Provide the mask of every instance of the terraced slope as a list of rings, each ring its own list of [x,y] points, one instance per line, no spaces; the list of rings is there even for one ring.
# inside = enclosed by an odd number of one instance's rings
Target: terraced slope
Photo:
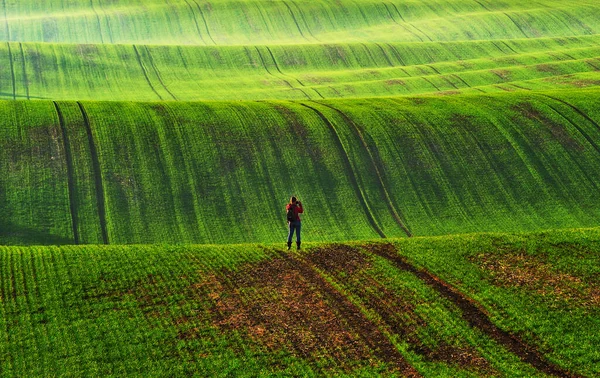
[[[280,241],[285,229],[282,206],[293,192],[306,202],[306,240],[323,241],[433,235],[487,231],[512,231],[595,226],[599,221],[598,186],[600,182],[600,113],[592,100],[598,96],[597,90],[573,92],[521,93],[469,96],[285,102],[126,103],[122,102],[3,102],[0,107],[4,124],[0,130],[2,175],[1,182],[3,226],[0,232],[2,243],[38,244],[71,243],[227,243]]]
[[[220,375],[253,376],[268,374],[302,376],[372,375],[439,376],[598,376],[597,354],[598,334],[588,330],[599,328],[599,304],[600,233],[599,229],[513,235],[493,234],[395,240],[387,244],[315,245],[304,253],[285,253],[276,247],[256,245],[175,247],[129,246],[0,247],[0,274],[11,279],[2,280],[0,314],[0,355],[3,376],[92,375]]]

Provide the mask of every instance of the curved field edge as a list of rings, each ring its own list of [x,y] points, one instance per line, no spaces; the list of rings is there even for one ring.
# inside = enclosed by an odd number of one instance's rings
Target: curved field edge
[[[587,330],[599,327],[600,230],[596,228],[513,234],[477,234],[350,242],[343,244],[309,243],[303,252],[285,253],[278,245],[126,246],[0,247],[0,267],[3,278],[0,302],[0,352],[3,376],[88,374],[232,374],[246,376],[273,374],[313,376],[332,375],[402,374],[409,376],[479,376],[502,375],[544,376],[596,376],[598,335]],[[465,301],[493,328],[526,346],[527,353],[539,356],[539,365],[489,332],[470,314]],[[558,279],[535,279],[541,274]],[[435,278],[438,286],[425,277]]]
[[[284,239],[286,233],[282,207],[292,194],[301,197],[306,205],[304,228],[306,241],[327,241],[466,233],[480,231],[516,231],[598,226],[600,210],[597,195],[600,178],[600,119],[597,90],[571,92],[345,100],[292,102],[271,101],[265,102],[135,103],[119,102],[1,102],[0,162],[4,176],[0,178],[1,244],[140,243],[210,243],[273,242]]]

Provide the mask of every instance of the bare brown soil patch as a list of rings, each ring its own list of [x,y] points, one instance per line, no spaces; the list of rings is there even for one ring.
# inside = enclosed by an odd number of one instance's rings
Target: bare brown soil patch
[[[521,103],[521,104],[513,106],[513,110],[517,111],[527,118],[534,120],[548,127],[548,128],[555,140],[556,140],[564,147],[569,150],[580,152],[584,151],[585,147],[570,135],[564,124],[558,123],[539,110],[535,108],[529,103]],[[546,139],[542,137],[539,132],[534,130],[524,129],[524,130],[532,140],[541,145],[547,143]]]
[[[395,86],[397,85],[406,86],[406,84],[403,80],[397,79],[391,79],[385,81],[385,84],[389,86]]]
[[[600,306],[600,288],[596,286],[590,286],[579,277],[566,273],[558,271],[550,264],[536,256],[521,254],[498,254],[488,253],[474,256],[471,260],[477,263],[481,268],[489,273],[493,284],[504,287],[521,287],[535,292],[541,295],[554,297],[584,306]]]
[[[560,69],[557,66],[549,64],[540,64],[533,67],[539,72],[546,73],[550,73],[556,75],[560,75],[561,73]]]
[[[265,348],[276,351],[284,350],[304,359],[319,361],[320,366],[334,363],[336,367],[348,371],[359,362],[369,361],[374,366],[388,366],[391,372],[399,372],[408,376],[419,376],[415,369],[406,363],[402,356],[375,324],[364,316],[358,309],[306,263],[296,258],[282,255],[282,257],[246,266],[236,272],[223,272],[206,277],[204,281],[194,285],[195,289],[205,293],[213,303],[211,311],[214,326],[223,331],[236,331]],[[361,263],[357,255],[357,259],[337,260],[342,269],[353,272]],[[332,267],[322,258],[316,258],[325,266]],[[194,335],[189,333],[181,336],[188,338]]]
[[[508,81],[511,79],[512,75],[511,71],[507,70],[491,70],[490,72],[499,77],[500,79],[504,81]]]

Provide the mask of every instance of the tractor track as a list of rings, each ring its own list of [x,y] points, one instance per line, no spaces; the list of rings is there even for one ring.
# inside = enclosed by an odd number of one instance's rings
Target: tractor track
[[[208,27],[207,21],[203,11],[202,10],[200,5],[196,0],[192,0],[196,5],[199,11],[206,29],[207,33],[208,36],[215,46],[217,44],[213,38]]]
[[[531,365],[543,373],[558,377],[578,377],[547,360],[541,353],[517,336],[500,328],[491,321],[489,316],[481,306],[441,279],[428,271],[411,264],[408,260],[398,254],[395,247],[391,244],[375,244],[364,247],[366,250],[391,262],[399,269],[413,274],[435,290],[442,296],[449,300],[461,309],[463,318],[473,327],[478,329],[513,353],[523,361]]]
[[[383,177],[373,154],[366,141],[362,132],[353,120],[341,110],[326,104],[318,103],[321,105],[333,110],[339,114],[348,124],[352,126],[362,143],[363,147],[368,154],[371,162],[379,181],[379,183],[385,198],[389,209],[395,221],[408,237],[412,237],[413,235],[406,225],[406,223],[401,215],[394,206],[386,186],[384,182]]]
[[[335,311],[343,317],[351,328],[369,347],[377,357],[396,366],[405,377],[421,377],[417,370],[407,362],[395,346],[386,336],[372,320],[370,320],[364,315],[359,307],[353,303],[334,287],[307,261],[303,258],[295,257],[280,251],[279,256],[290,265],[291,269],[296,269],[307,282],[319,292],[323,294]]]
[[[109,244],[109,240],[107,227],[106,206],[105,196],[99,158],[88,115],[81,102],[77,101],[78,106],[82,115],[88,138],[93,169],[94,173],[96,198],[98,209],[99,221],[101,229],[102,239],[103,244]]]
[[[176,96],[170,91],[163,81],[161,76],[155,64],[154,63],[150,50],[149,51],[148,46],[144,46],[145,49],[148,56],[148,60],[154,72],[160,83],[167,93],[176,101],[178,100]]]
[[[141,56],[136,46],[137,45],[132,45],[136,55],[138,63],[146,80],[148,84],[152,90],[158,97],[162,102],[164,100],[162,96],[158,93],[149,78],[148,73],[142,61]]]
[[[346,166],[346,170],[351,173],[350,178],[353,187],[360,201],[364,211],[372,227],[381,238],[386,238],[386,236],[377,223],[369,207],[364,193],[360,186],[346,150],[345,149],[337,131],[333,125],[322,112],[315,108],[305,104],[299,104],[315,112],[319,117],[328,127],[335,137],[335,142],[344,159],[344,165]]]
[[[11,73],[12,87],[12,94],[13,100],[16,100],[16,77],[14,69],[14,63],[12,51],[10,44],[10,42],[5,42],[7,43],[9,59],[9,64]]]
[[[29,81],[26,69],[26,64],[24,52],[23,47],[21,42],[19,42],[19,48],[21,55],[22,60],[23,78],[24,85],[26,92],[26,96],[29,101],[30,99]]]
[[[79,222],[77,210],[77,204],[74,197],[76,191],[75,188],[74,169],[72,155],[64,118],[63,114],[57,102],[53,101],[54,106],[58,117],[59,125],[61,130],[65,154],[66,165],[67,171],[68,193],[70,207],[71,223],[74,240],[75,245],[81,242],[78,229]]]

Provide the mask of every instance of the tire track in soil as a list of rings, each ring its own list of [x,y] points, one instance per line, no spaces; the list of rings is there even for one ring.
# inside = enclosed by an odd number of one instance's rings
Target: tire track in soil
[[[192,15],[196,28],[198,34],[203,44],[204,43],[206,46],[206,43],[203,38],[197,18],[192,6],[191,5],[188,0],[184,0],[190,10],[190,12]]]
[[[203,11],[202,10],[200,5],[196,0],[192,0],[196,5],[199,11],[204,23],[206,30],[207,34],[212,42],[216,47],[217,44],[214,40],[211,34],[207,23],[206,18]]]
[[[21,42],[19,42],[19,47],[21,55],[22,61],[23,78],[24,86],[25,87],[27,100],[30,100],[30,96],[29,83],[28,77],[26,69],[26,63],[25,59],[24,50]]]
[[[105,44],[104,39],[102,34],[102,30],[101,21],[99,15],[94,6],[93,1],[94,0],[90,0],[90,6],[92,10],[95,15],[97,21],[99,34],[100,36],[101,44]]]
[[[492,322],[484,309],[449,284],[424,269],[418,268],[410,263],[403,257],[397,254],[395,246],[391,244],[374,244],[363,247],[368,251],[388,260],[398,268],[413,274],[435,290],[442,296],[449,300],[462,310],[463,317],[472,327],[477,328],[525,362],[546,374],[558,377],[579,377],[546,360],[537,350],[515,335],[501,329]]]
[[[77,101],[78,106],[82,115],[88,138],[93,169],[94,172],[96,197],[103,244],[109,244],[109,240],[107,226],[105,196],[98,153],[91,128],[88,115],[81,102]]]
[[[159,81],[162,86],[173,99],[173,100],[177,101],[178,100],[174,94],[170,91],[163,81],[161,76],[154,62],[148,46],[144,46],[145,49],[148,56],[148,59],[153,70],[154,70],[155,74]]]
[[[429,361],[440,362],[448,364],[458,364],[461,368],[471,371],[476,371],[487,376],[498,375],[491,365],[475,348],[468,344],[458,346],[451,344],[440,338],[437,346],[429,346],[424,344],[419,337],[419,329],[428,326],[427,322],[415,311],[421,302],[409,292],[400,292],[396,290],[391,290],[367,272],[373,267],[372,256],[366,254],[360,248],[341,244],[333,244],[311,250],[303,259],[331,277],[346,291],[359,299],[364,306],[375,311],[382,318],[384,327],[388,328],[390,333],[398,336],[409,343],[409,349],[419,354]]]
[[[7,42],[8,51],[9,59],[9,64],[11,72],[12,88],[12,94],[13,100],[16,100],[16,77],[14,69],[14,64],[12,50],[10,44],[10,42]]]
[[[367,152],[370,158],[373,167],[379,180],[380,186],[386,200],[386,203],[395,221],[408,237],[412,237],[413,235],[406,225],[400,212],[398,212],[394,205],[388,192],[381,173],[372,151],[369,147],[361,131],[354,121],[342,111],[336,108],[326,104],[318,103],[335,111],[342,116],[342,117],[348,124],[352,126],[359,137],[364,148]]]
[[[544,96],[568,106],[569,107],[575,111],[575,112],[583,117],[592,124],[600,131],[600,124],[599,124],[585,113],[575,106],[564,100],[545,94],[541,94]]]
[[[146,69],[144,65],[143,64],[141,57],[137,48],[136,45],[132,45],[136,55],[138,63],[146,80],[148,84],[152,90],[158,97],[162,102],[164,100],[162,96],[156,91],[156,89],[151,82]]]
[[[288,2],[283,2],[283,3],[287,8],[297,28],[301,35],[306,41],[310,42],[310,40],[306,37],[302,31],[294,14],[291,8],[287,3]]]
[[[281,80],[284,82],[293,90],[301,91],[307,99],[311,100],[311,98],[303,89],[294,87],[290,82],[277,76],[270,71],[267,66],[264,58],[258,47],[259,46],[254,46],[258,54],[262,64],[266,72],[277,79]],[[275,63],[275,65],[278,71],[284,76],[279,69],[277,63]],[[250,56],[249,52],[247,56]]]
[[[342,316],[348,323],[354,333],[359,335],[361,339],[365,342],[378,358],[399,368],[402,374],[407,377],[419,377],[421,376],[416,369],[407,362],[402,355],[393,344],[379,329],[375,323],[362,314],[361,309],[350,301],[322,277],[313,267],[303,260],[289,255],[281,251],[278,255],[301,273],[303,278],[307,280],[309,284],[315,288],[327,298],[330,305],[334,307],[335,311]]]
[[[391,20],[396,24],[401,27],[408,32],[413,35],[421,41],[419,42],[423,42],[424,41],[422,37],[418,35],[409,29],[404,25],[395,20],[387,5],[388,4],[382,3],[386,10]],[[402,22],[405,22],[402,17],[400,14],[400,16],[402,20]]]
[[[372,227],[382,239],[387,237],[377,223],[368,205],[364,194],[359,184],[348,155],[334,126],[319,110],[306,104],[300,103],[300,104],[316,113],[319,117],[328,127],[335,137],[335,142],[343,158],[346,171],[350,173],[350,179],[353,187],[357,195],[365,213]]]
[[[62,135],[67,170],[68,192],[71,220],[72,231],[75,244],[80,244],[80,238],[78,228],[79,221],[77,213],[77,205],[74,197],[75,191],[74,169],[71,150],[64,119],[62,112],[57,102],[53,101],[54,106],[58,117],[59,125]]]

